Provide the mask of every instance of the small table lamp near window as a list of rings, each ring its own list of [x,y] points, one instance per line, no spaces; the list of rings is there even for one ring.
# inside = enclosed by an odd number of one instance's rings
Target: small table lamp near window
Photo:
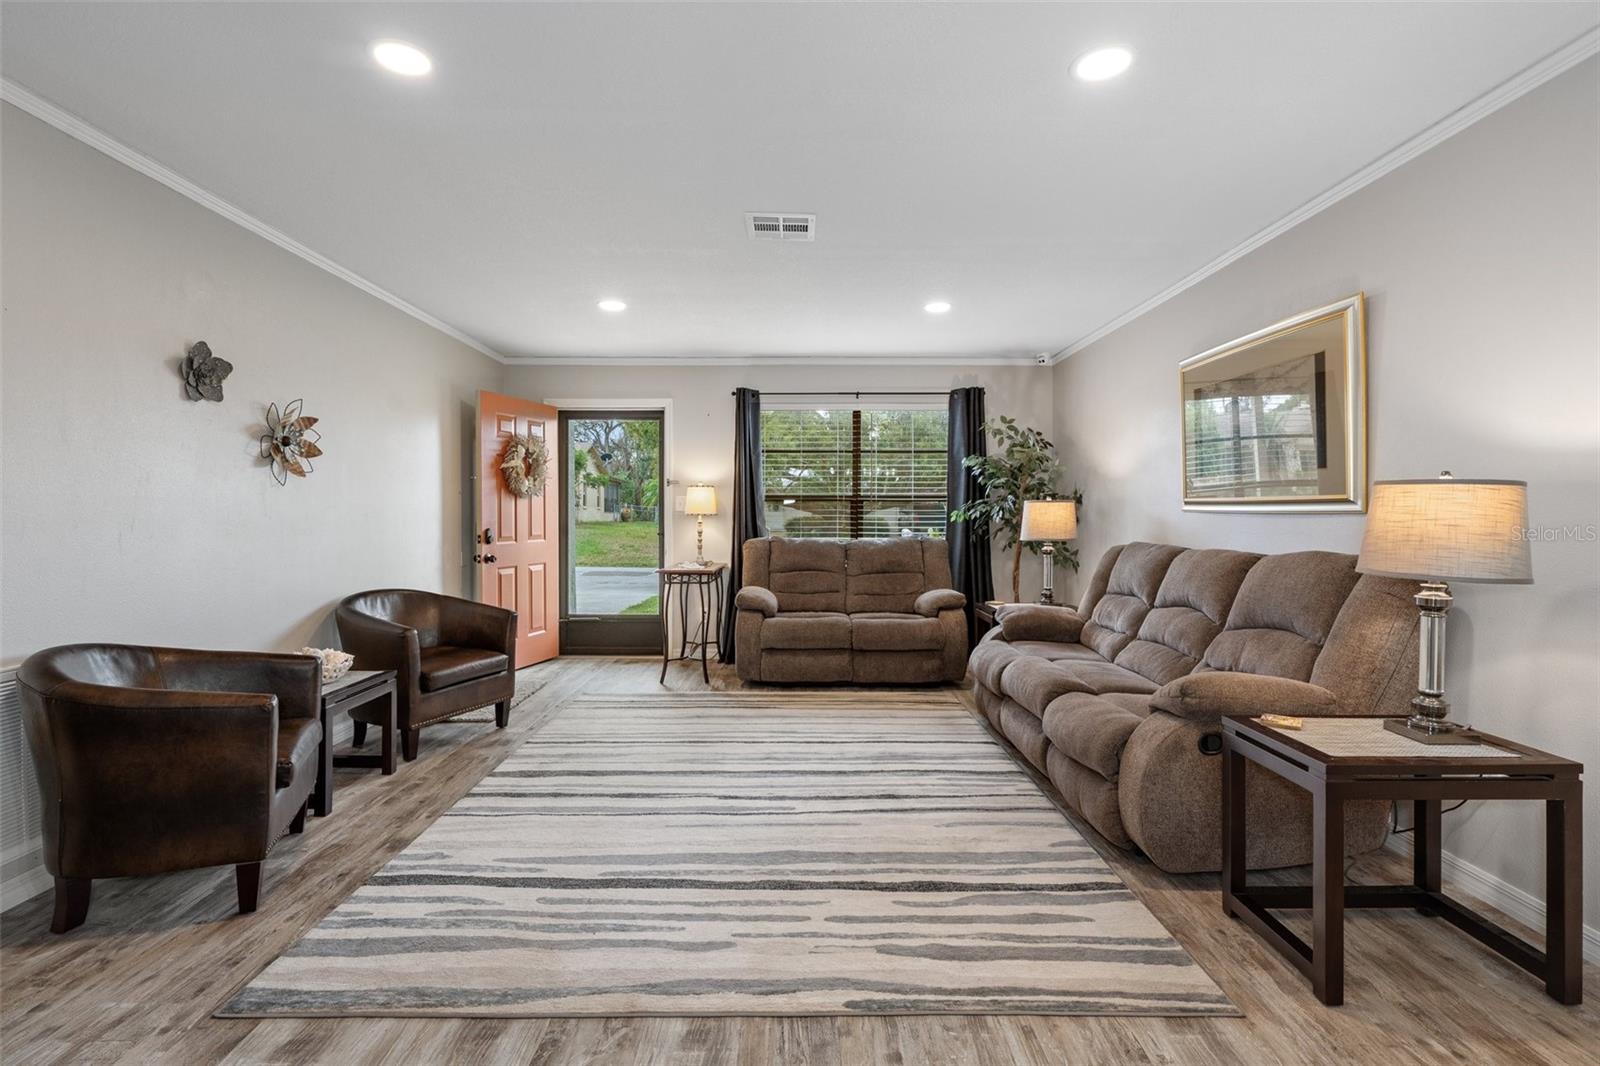
[[[695,563],[700,566],[707,565],[703,549],[704,516],[717,514],[717,503],[715,489],[712,485],[689,485],[687,489],[684,513],[697,516],[697,551]]]
[[[1019,540],[1027,542],[1042,542],[1041,552],[1043,556],[1042,586],[1039,601],[1043,604],[1053,604],[1053,568],[1054,542],[1073,539],[1076,535],[1076,503],[1072,500],[1024,500]]]
[[[1433,743],[1470,742],[1472,737],[1448,719],[1449,704],[1444,695],[1445,623],[1452,601],[1447,581],[1532,584],[1525,481],[1455,479],[1447,470],[1439,478],[1374,482],[1368,519],[1357,564],[1358,572],[1422,581],[1422,588],[1414,600],[1420,611],[1419,689],[1409,719],[1385,722],[1386,728],[1420,741]]]

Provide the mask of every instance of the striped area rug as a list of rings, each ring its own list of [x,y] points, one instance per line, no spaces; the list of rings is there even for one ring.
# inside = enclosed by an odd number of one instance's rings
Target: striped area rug
[[[776,693],[742,691],[576,698],[415,841],[235,996],[219,1016],[399,1015],[403,1016],[760,1015],[957,1013],[1234,1015],[1234,1006],[949,691]]]

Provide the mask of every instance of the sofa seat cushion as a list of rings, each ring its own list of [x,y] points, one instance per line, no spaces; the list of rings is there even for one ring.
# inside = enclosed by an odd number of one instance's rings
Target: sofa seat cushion
[[[420,649],[420,686],[423,691],[434,692],[462,683],[496,675],[507,670],[510,662],[505,654],[484,649],[444,645]]]
[[[867,612],[850,615],[852,648],[866,651],[926,651],[943,649],[944,642],[941,625],[938,618],[892,612]]]
[[[1100,662],[1106,661],[1099,653],[1082,644],[1051,641],[1022,640],[1010,642],[1012,647],[1023,654],[1052,661],[1069,660]]]
[[[1067,693],[1051,702],[1043,716],[1043,729],[1050,742],[1075,762],[1092,770],[1108,781],[1116,781],[1119,775],[1122,751],[1134,730],[1150,713],[1149,696],[1122,693],[1102,695]]]
[[[275,774],[275,787],[280,790],[291,786],[299,774],[315,774],[318,754],[322,733],[319,719],[281,719],[279,725]]]
[[[1134,693],[1147,694],[1155,692],[1158,686],[1145,677],[1126,668],[1111,663],[1101,662],[1064,660],[1056,662],[1057,667],[1067,672],[1078,684],[1079,690],[1098,694],[1113,693]]]
[[[1023,654],[1006,668],[1001,678],[1001,690],[1005,696],[1037,717],[1041,716],[1051,701],[1067,692],[1086,692],[1090,690],[1072,673],[1070,665]]]
[[[1000,639],[984,640],[973,652],[969,659],[968,669],[977,683],[996,693],[1001,692],[1001,683],[1004,670],[1013,663],[1024,657],[1022,652]]]
[[[851,625],[849,616],[841,612],[807,611],[785,611],[761,624],[760,642],[762,649],[784,649],[793,650],[814,649],[837,650],[851,648]]]

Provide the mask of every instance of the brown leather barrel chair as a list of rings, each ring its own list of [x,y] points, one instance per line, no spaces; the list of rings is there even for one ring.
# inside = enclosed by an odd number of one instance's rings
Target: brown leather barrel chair
[[[455,597],[417,590],[387,589],[357,593],[340,602],[335,614],[343,650],[355,655],[354,668],[364,670],[388,669],[396,671],[398,695],[397,717],[404,759],[410,761],[417,757],[421,728],[494,703],[496,727],[506,727],[515,684],[515,612]],[[357,747],[363,744],[367,724],[380,724],[383,709],[376,705],[352,709]]]
[[[320,663],[308,656],[81,643],[48,649],[27,658],[17,673],[25,728],[41,796],[44,861],[56,884],[52,932],[64,933],[86,920],[92,879],[153,874],[218,865],[235,865],[239,912],[256,910],[264,859],[284,833],[303,831],[308,800],[316,782],[320,729]]]

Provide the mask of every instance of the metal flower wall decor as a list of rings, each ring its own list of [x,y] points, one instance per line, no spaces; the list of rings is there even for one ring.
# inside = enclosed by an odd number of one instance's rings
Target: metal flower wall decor
[[[313,428],[319,419],[301,414],[303,401],[296,399],[284,407],[281,413],[275,403],[269,406],[266,416],[267,433],[260,437],[261,457],[270,460],[273,475],[280,485],[286,484],[288,475],[304,478],[314,469],[309,460],[323,454],[318,444],[320,433]]]
[[[206,342],[198,341],[188,349],[181,367],[187,395],[193,402],[205,399],[220,403],[223,399],[222,383],[233,369],[232,364],[214,356]]]

